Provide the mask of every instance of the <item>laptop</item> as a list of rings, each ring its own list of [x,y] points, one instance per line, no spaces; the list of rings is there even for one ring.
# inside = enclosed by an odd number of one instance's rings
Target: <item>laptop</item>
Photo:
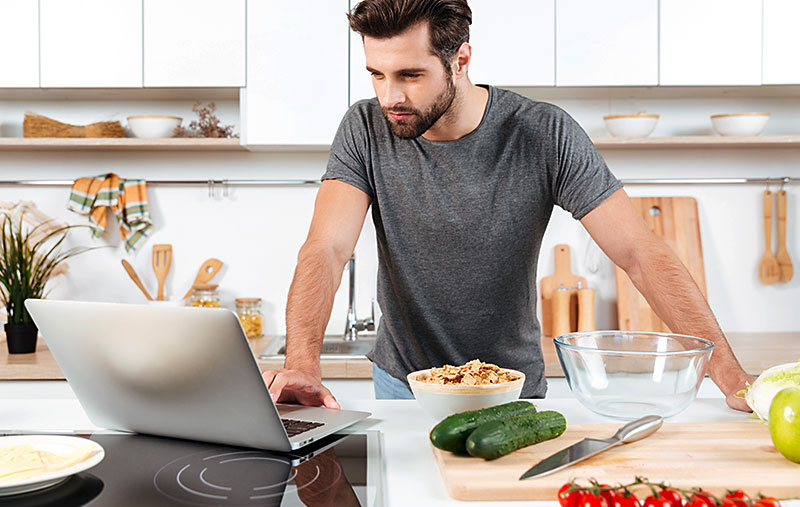
[[[180,307],[27,299],[25,305],[91,422],[103,428],[284,452],[298,449],[368,417],[370,413],[288,404],[274,404],[236,313],[226,309]]]

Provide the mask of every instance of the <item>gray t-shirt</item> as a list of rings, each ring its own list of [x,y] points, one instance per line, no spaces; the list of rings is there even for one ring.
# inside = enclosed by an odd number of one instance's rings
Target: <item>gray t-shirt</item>
[[[369,358],[396,378],[406,381],[408,372],[445,364],[459,365],[475,358],[526,373],[522,397],[544,397],[546,390],[537,306],[536,268],[541,241],[555,204],[579,219],[621,187],[581,127],[561,108],[488,86],[489,97],[482,121],[474,131],[456,141],[436,142],[423,138],[403,139],[394,135],[375,98],[355,103],[345,115],[333,142],[324,179],[336,179],[354,186],[370,196],[379,254],[377,297],[383,315],[378,328],[376,345]]]

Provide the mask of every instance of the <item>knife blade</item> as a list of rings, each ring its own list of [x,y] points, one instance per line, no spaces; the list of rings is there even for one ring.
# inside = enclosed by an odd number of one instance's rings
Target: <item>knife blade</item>
[[[591,457],[599,453],[621,444],[625,444],[637,441],[650,435],[659,429],[663,423],[663,417],[655,415],[649,415],[629,423],[619,428],[613,436],[607,439],[600,439],[586,438],[547,457],[526,471],[519,479],[520,480],[548,475]]]

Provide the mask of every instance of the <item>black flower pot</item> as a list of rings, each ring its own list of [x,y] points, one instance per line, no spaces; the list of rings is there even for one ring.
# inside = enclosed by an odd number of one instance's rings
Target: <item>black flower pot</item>
[[[35,352],[38,330],[35,324],[10,324],[6,323],[4,327],[8,346],[8,352],[12,354],[31,353]]]

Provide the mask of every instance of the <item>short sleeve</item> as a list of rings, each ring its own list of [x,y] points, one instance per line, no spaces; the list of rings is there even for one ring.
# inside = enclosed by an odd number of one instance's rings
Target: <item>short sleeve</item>
[[[347,183],[361,190],[374,200],[374,192],[369,180],[367,167],[368,149],[368,136],[365,118],[363,114],[362,103],[357,103],[350,108],[340,124],[333,141],[331,148],[326,170],[322,177],[322,181],[332,179]]]
[[[574,119],[561,109],[553,107],[556,111],[554,121],[557,149],[557,172],[553,180],[554,184],[553,193],[555,203],[570,213],[576,220],[580,220],[613,193],[622,188],[622,184],[613,174],[586,133]]]

